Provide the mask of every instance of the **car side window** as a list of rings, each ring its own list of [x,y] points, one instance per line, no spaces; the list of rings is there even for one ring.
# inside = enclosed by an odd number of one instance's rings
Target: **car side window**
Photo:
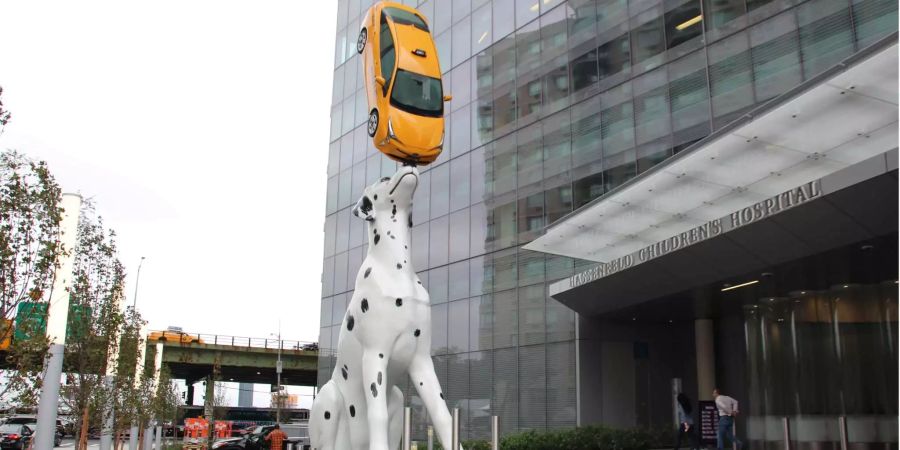
[[[382,12],[380,23],[380,48],[381,70],[381,76],[385,79],[385,84],[382,92],[386,93],[390,84],[392,76],[396,63],[396,58],[394,42],[386,16]]]

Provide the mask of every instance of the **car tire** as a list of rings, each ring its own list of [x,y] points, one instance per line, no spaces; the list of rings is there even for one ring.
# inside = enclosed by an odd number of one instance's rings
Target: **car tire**
[[[367,41],[367,30],[364,26],[360,32],[357,40],[356,49],[359,54],[362,54],[365,48]]]
[[[370,113],[369,118],[367,125],[367,132],[370,137],[374,137],[378,129],[379,121],[379,115],[377,109],[373,109]]]

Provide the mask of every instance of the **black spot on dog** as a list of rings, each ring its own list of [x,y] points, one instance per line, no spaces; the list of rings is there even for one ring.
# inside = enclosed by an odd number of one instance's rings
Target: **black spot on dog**
[[[371,268],[367,268],[364,273],[364,278],[368,278],[368,277],[370,274],[372,269]]]
[[[361,302],[361,309],[363,313],[367,312],[369,308],[368,302],[367,299],[363,298]]]
[[[391,239],[395,239],[395,236],[394,235],[390,235]]]
[[[440,398],[443,399],[445,398],[443,393],[440,393]]]
[[[351,315],[349,315],[347,321],[347,329],[348,331],[352,331],[353,328],[355,323],[354,317]]]
[[[392,216],[396,215],[397,211],[397,208],[395,203],[392,208]]]
[[[408,215],[408,227],[411,228],[413,227],[412,215],[411,211]]]
[[[408,249],[408,246],[406,245],[404,245],[404,249]]]
[[[377,388],[375,382],[371,383],[370,387],[373,398],[377,397],[378,393]]]
[[[347,380],[348,378],[348,373],[346,367],[341,368],[341,371],[343,379]]]
[[[373,205],[371,201],[367,196],[363,196],[362,200],[362,204],[359,210],[367,216],[372,209]]]
[[[376,234],[374,237],[374,245],[377,245],[379,243],[380,239],[380,235]]]
[[[330,419],[331,415],[332,414],[328,411],[325,411],[324,416],[325,419],[328,420]]]
[[[421,285],[422,284],[420,280],[417,280],[417,283]]]
[[[374,196],[374,200],[377,200],[378,199],[378,195],[376,193]]]
[[[415,338],[416,337],[419,337],[421,333],[421,330],[420,329],[416,329],[414,333]]]
[[[383,377],[382,376],[382,372],[378,372],[377,377],[377,382],[379,386],[380,384],[381,386]]]
[[[397,269],[402,269],[402,264],[398,263],[396,265]]]
[[[354,405],[350,405],[349,408],[349,410],[351,417],[355,417],[356,410]]]
[[[379,353],[379,358],[383,359],[384,357],[383,353]]]
[[[380,182],[383,182],[390,181],[390,177],[384,177],[380,179]]]
[[[392,199],[389,201],[392,203],[394,203],[394,200]]]
[[[402,306],[403,302],[402,298],[397,298],[395,302],[396,306],[398,307]]]
[[[421,387],[422,386],[425,384],[422,382],[419,383]]]
[[[373,234],[378,234],[377,231],[378,230],[373,228]]]

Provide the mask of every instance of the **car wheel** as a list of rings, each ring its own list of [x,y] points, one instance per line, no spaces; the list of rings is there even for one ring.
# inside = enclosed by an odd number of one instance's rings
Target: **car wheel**
[[[379,122],[379,115],[377,109],[373,109],[370,113],[367,128],[368,134],[370,137],[374,137],[377,131]]]
[[[356,47],[358,53],[361,54],[364,50],[367,40],[367,32],[366,28],[362,28],[359,34]]]

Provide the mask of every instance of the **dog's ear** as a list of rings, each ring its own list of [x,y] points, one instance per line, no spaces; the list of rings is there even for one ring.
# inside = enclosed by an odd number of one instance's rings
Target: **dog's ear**
[[[368,221],[374,221],[373,206],[372,202],[367,195],[363,195],[359,200],[351,212],[356,216]]]

